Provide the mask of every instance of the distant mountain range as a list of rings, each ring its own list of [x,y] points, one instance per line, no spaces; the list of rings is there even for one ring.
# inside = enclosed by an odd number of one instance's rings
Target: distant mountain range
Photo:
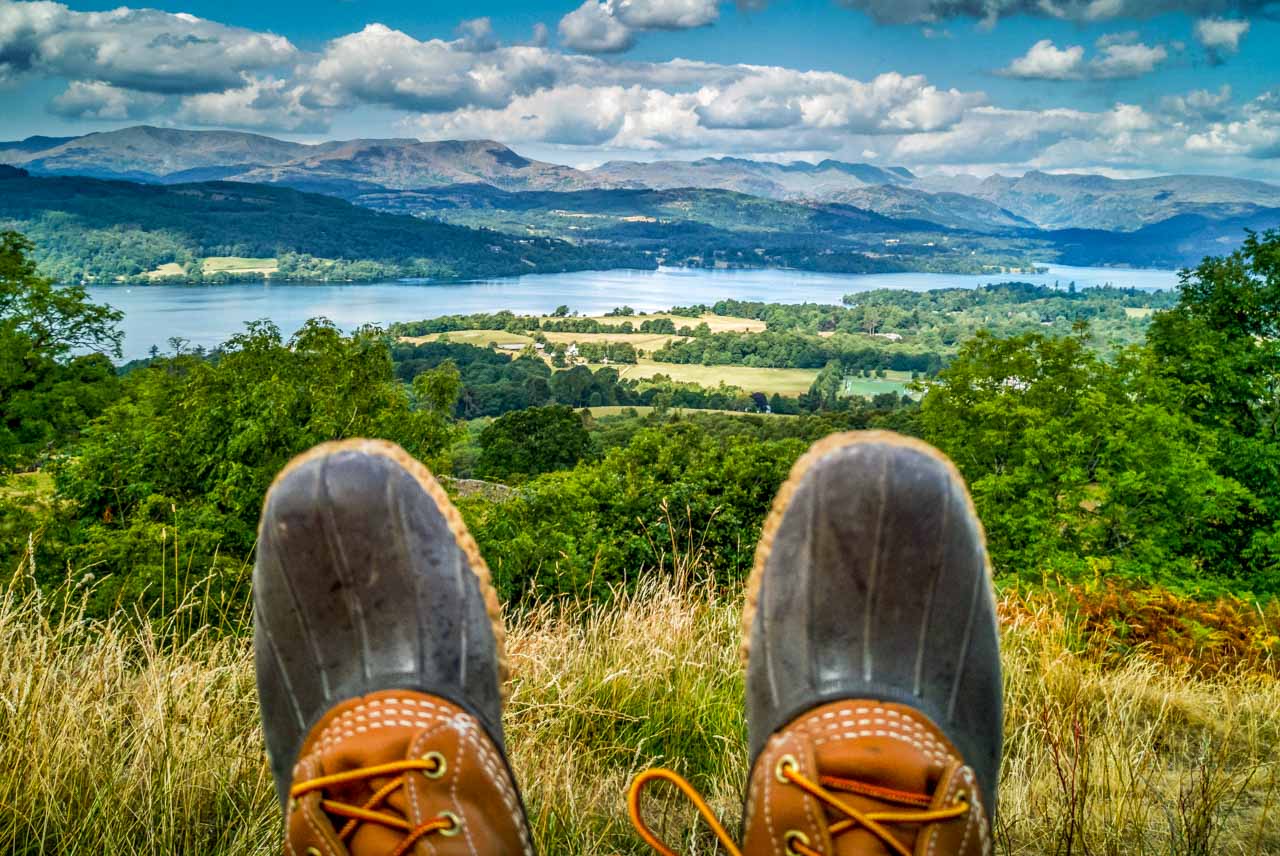
[[[76,175],[159,183],[222,180],[284,184],[307,190],[352,192],[361,189],[418,189],[480,181],[507,190],[561,190],[597,186],[587,174],[570,167],[529,160],[498,143],[490,141],[457,141],[425,142],[409,139],[355,140],[306,145],[249,133],[221,131],[190,131],[139,126],[69,139],[38,138],[12,143],[0,142],[0,162],[21,167],[36,175]]]
[[[1258,181],[1213,176],[1175,175],[1151,178],[1119,180],[1097,175],[1029,172],[1019,178],[993,175],[968,191],[968,195],[987,201],[1047,229],[1082,228],[1128,231],[1180,215],[1199,215],[1209,220],[1234,218],[1280,207],[1280,186]]]
[[[959,269],[961,251],[970,255],[969,266],[1012,260],[1086,260],[1092,263],[1167,265],[1193,264],[1205,252],[1228,252],[1243,238],[1243,229],[1280,227],[1280,185],[1240,179],[1189,175],[1123,180],[1094,175],[1029,172],[1019,177],[920,176],[905,168],[835,161],[778,163],[732,158],[651,162],[615,161],[587,170],[525,158],[499,142],[380,139],[301,144],[243,132],[178,130],[141,126],[71,138],[36,137],[0,144],[0,163],[21,167],[34,176],[79,176],[167,185],[218,180],[276,185],[343,198],[361,206],[505,232],[645,247],[663,259],[671,241],[679,244],[678,254],[693,253],[692,240],[726,240],[740,251],[783,264],[807,247],[817,252],[837,255],[853,248],[873,259],[885,256],[898,259],[889,263],[932,269],[944,245],[951,256],[944,269]],[[788,236],[784,255],[771,256],[784,232]]]

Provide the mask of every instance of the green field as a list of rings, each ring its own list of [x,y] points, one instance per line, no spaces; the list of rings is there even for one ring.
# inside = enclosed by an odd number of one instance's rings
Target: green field
[[[885,378],[871,378],[851,376],[845,378],[843,394],[870,397],[886,392],[899,393],[906,392],[906,384],[911,381],[910,372],[887,371]]]

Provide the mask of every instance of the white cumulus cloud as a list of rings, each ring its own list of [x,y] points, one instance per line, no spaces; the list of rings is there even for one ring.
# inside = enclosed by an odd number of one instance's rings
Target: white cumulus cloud
[[[1034,44],[1024,55],[1013,60],[1008,67],[1000,72],[1005,76],[1024,79],[1066,80],[1079,79],[1083,76],[1084,64],[1084,48],[1080,46],[1072,46],[1060,49],[1050,39],[1043,39]]]
[[[705,81],[695,89],[684,85],[668,88],[640,80],[645,69],[662,65],[635,64],[622,73],[608,74],[591,65],[567,69],[564,84],[517,98],[499,109],[478,107],[447,114],[420,116],[415,125],[427,136],[483,136],[563,145],[648,150],[671,146],[693,149],[715,148],[760,150],[835,150],[853,135],[892,135],[938,130],[960,121],[966,110],[985,102],[985,94],[935,88],[924,77],[887,73],[865,82],[828,72],[803,72],[778,67],[701,65],[678,76],[684,84],[699,71]]]
[[[298,51],[284,37],[228,26],[189,15],[122,7],[108,12],[76,12],[57,2],[0,2],[0,79],[36,74],[102,83],[143,92],[171,95],[217,91],[240,85],[244,72],[279,66],[294,60]]]
[[[719,9],[718,0],[615,0],[613,7],[615,16],[629,27],[645,30],[673,30],[697,28],[712,24],[718,19]]]
[[[175,116],[180,122],[204,126],[249,128],[259,130],[297,132],[324,131],[328,126],[327,116],[303,103],[304,88],[289,81],[273,78],[253,79],[239,88],[216,93],[203,93],[184,97]]]
[[[1193,90],[1185,94],[1167,96],[1161,99],[1160,106],[1166,114],[1176,120],[1219,120],[1226,117],[1231,104],[1232,90],[1230,84],[1223,84],[1216,92],[1203,89]]]
[[[472,106],[503,106],[515,97],[555,83],[563,64],[557,55],[540,46],[524,45],[492,48],[481,52],[474,51],[471,36],[455,41],[434,40],[422,41],[381,24],[370,24],[362,30],[331,41],[314,64],[303,72],[307,85],[306,102],[313,107],[341,107],[363,102],[417,111],[445,111]]]
[[[1150,73],[1168,58],[1168,52],[1163,45],[1148,46],[1142,43],[1112,43],[1104,45],[1100,56],[1094,58],[1089,65],[1089,73],[1091,77],[1099,79],[1134,78]]]
[[[1253,159],[1280,159],[1280,88],[1266,92],[1244,105],[1237,116],[1212,123],[1206,128],[1189,136],[1185,143],[1186,150],[1197,154],[1221,157],[1243,157]]]
[[[632,29],[617,19],[612,10],[610,3],[605,0],[587,0],[582,5],[562,18],[558,29],[561,40],[569,48],[590,53],[615,53],[629,50],[635,44],[635,36]]]
[[[1169,57],[1168,50],[1162,45],[1151,46],[1134,40],[1138,34],[1129,32],[1101,36],[1097,42],[1098,54],[1086,62],[1084,46],[1075,45],[1059,48],[1049,38],[1037,42],[1022,56],[1015,59],[998,74],[1013,78],[1063,81],[1067,80],[1136,78],[1152,72]]]
[[[134,120],[146,118],[156,114],[166,105],[166,98],[158,95],[122,89],[100,81],[72,81],[66,90],[54,98],[48,107],[52,113],[69,118],[103,120]]]
[[[1242,39],[1251,27],[1251,22],[1247,20],[1216,18],[1205,18],[1197,21],[1194,30],[1196,39],[1206,50],[1211,61],[1216,64],[1222,62],[1225,57],[1237,53]]]
[[[676,30],[696,28],[711,25],[719,18],[719,0],[588,0],[562,18],[559,25],[561,41],[569,48],[590,53],[616,53],[628,50],[635,45],[636,32],[650,30]]]

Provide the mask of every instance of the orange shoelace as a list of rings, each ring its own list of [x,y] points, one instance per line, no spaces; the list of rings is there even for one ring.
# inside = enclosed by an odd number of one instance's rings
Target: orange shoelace
[[[911,852],[886,828],[885,824],[920,824],[953,820],[965,816],[970,809],[964,792],[958,795],[959,803],[949,808],[927,809],[933,799],[928,795],[895,790],[852,780],[823,775],[817,784],[801,774],[793,761],[784,758],[776,768],[779,778],[800,788],[843,817],[828,828],[832,838],[852,829],[861,828],[871,833],[899,856],[912,856]],[[697,790],[679,774],[664,768],[653,768],[638,775],[633,781],[628,792],[628,808],[631,820],[641,838],[660,856],[678,856],[643,821],[640,802],[644,790],[655,781],[662,780],[672,784],[688,798],[730,856],[742,856],[742,850],[732,839]],[[833,790],[856,794],[911,807],[912,811],[884,811],[864,812],[850,806],[834,794]],[[786,833],[787,853],[793,856],[825,856],[813,847],[799,830]]]
[[[437,819],[415,826],[401,817],[377,809],[397,789],[405,784],[405,773],[416,771],[435,777],[443,773],[445,760],[435,752],[421,759],[413,759],[356,769],[303,781],[293,786],[290,791],[290,797],[295,800],[306,794],[344,784],[387,776],[396,776],[376,791],[362,806],[323,798],[320,805],[327,814],[348,818],[347,822],[339,833],[339,839],[345,843],[361,822],[374,823],[404,832],[406,836],[389,856],[403,856],[411,850],[416,842],[430,834],[454,835],[461,829],[461,820],[451,812],[443,812]]]

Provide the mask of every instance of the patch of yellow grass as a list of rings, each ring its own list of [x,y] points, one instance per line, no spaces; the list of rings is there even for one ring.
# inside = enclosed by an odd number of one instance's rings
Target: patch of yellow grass
[[[648,415],[656,409],[651,406],[612,405],[582,408],[588,410],[593,416],[599,418],[620,415],[634,410],[640,416]],[[789,414],[771,414],[707,408],[670,408],[669,412],[687,415],[693,415],[701,413],[711,413],[741,416],[759,416],[771,418],[797,418]]]
[[[699,364],[677,364],[641,359],[636,365],[618,366],[622,377],[642,379],[661,374],[667,375],[677,382],[692,382],[708,387],[715,387],[723,381],[727,385],[740,387],[748,393],[755,392],[793,396],[808,391],[817,375],[817,370],[802,369],[760,368],[741,366],[707,366]]]
[[[48,501],[53,498],[54,488],[53,475],[45,470],[27,473],[16,473],[5,476],[0,476],[0,499],[15,499],[21,497],[29,497],[36,501]]]
[[[205,274],[210,274],[218,272],[271,274],[278,270],[278,260],[274,258],[218,257],[209,257],[202,260],[202,269]]]
[[[560,343],[628,343],[645,352],[651,352],[660,348],[672,341],[684,341],[683,337],[666,334],[638,333],[584,333],[544,332],[546,339],[553,344]]]
[[[0,643],[7,655],[0,679],[0,749],[6,761],[0,779],[0,853],[278,854],[279,814],[259,735],[250,641],[200,633],[179,644],[121,621],[87,623],[75,609],[9,593],[0,598]],[[1255,854],[1280,852],[1280,760],[1280,687],[1274,678],[1243,673],[1198,677],[1135,656],[1112,668],[1074,652],[1073,630],[1059,614],[1024,612],[1003,634],[1006,687],[1006,754],[996,835],[1003,854]],[[623,795],[630,776],[651,764],[670,765],[690,776],[731,829],[736,828],[747,771],[738,644],[739,600],[711,589],[678,587],[655,577],[610,604],[544,603],[510,619],[509,647],[515,676],[505,725],[515,768],[523,786],[540,852],[557,856],[648,853],[627,823]],[[647,813],[679,853],[712,854],[711,841],[685,801],[657,792]]]
[[[187,273],[184,266],[175,262],[171,262],[159,266],[155,269],[146,273],[147,278],[156,279],[170,277],[183,276]]]
[[[533,344],[533,339],[529,336],[510,332],[503,330],[466,330],[432,334],[416,337],[401,337],[400,341],[415,344],[421,344],[443,339],[454,343],[467,344],[486,348],[490,343],[502,344]]]
[[[705,321],[712,332],[762,332],[767,328],[765,322],[755,319],[707,314],[694,318],[666,313],[653,313],[653,314],[629,316],[592,316],[594,320],[607,324],[619,325],[628,320],[637,328],[646,320],[668,319],[672,321],[677,330],[684,326],[696,327]]]

